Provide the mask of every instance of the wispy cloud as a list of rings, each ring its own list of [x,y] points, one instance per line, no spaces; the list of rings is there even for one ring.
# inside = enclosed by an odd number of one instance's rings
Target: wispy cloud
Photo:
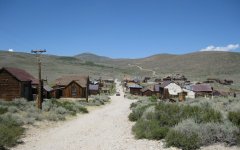
[[[224,47],[218,47],[211,45],[205,48],[200,50],[201,51],[231,51],[236,49],[239,48],[239,44],[230,44]]]

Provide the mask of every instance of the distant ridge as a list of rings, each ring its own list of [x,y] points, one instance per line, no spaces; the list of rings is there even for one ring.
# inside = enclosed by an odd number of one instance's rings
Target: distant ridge
[[[105,62],[103,61],[111,60],[111,58],[103,56],[101,56],[91,53],[84,53],[76,55],[74,57],[84,61],[100,62]]]
[[[77,55],[73,57],[67,56],[43,55],[42,59],[43,63],[43,71],[47,74],[42,76],[47,76],[52,79],[60,77],[61,75],[82,73],[92,75],[104,75],[109,74],[110,76],[115,75],[119,75],[128,74],[142,76],[149,75],[149,72],[145,72],[141,71],[136,67],[130,67],[136,65],[141,66],[142,68],[154,70],[158,75],[163,76],[167,74],[176,73],[181,73],[187,76],[187,77],[191,77],[197,80],[200,79],[205,79],[208,77],[213,77],[226,78],[236,80],[240,82],[240,52],[194,52],[196,53],[182,54],[184,55],[165,54],[161,54],[153,55],[148,57],[136,59],[115,59],[90,53],[84,53]],[[25,69],[36,75],[37,75],[37,62],[35,55],[28,53],[0,51],[0,67],[18,67],[22,69]],[[85,63],[90,61],[94,63]]]

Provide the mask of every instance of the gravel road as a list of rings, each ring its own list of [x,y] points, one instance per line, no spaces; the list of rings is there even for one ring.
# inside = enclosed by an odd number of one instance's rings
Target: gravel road
[[[25,138],[23,139],[24,143],[12,149],[21,150],[128,150],[150,150],[163,149],[163,145],[161,141],[136,140],[132,134],[131,130],[133,123],[128,120],[128,115],[130,112],[129,105],[133,102],[132,100],[124,99],[122,90],[118,82],[117,88],[120,92],[122,96],[111,96],[111,103],[107,105],[92,111],[88,114],[81,115],[74,119],[63,123],[54,127],[50,127],[45,129],[33,130],[28,131]],[[173,147],[168,149],[174,149]]]
[[[111,96],[111,103],[104,106],[91,111],[89,114],[80,115],[73,119],[65,122],[57,123],[53,126],[47,127],[33,128],[28,130],[25,138],[23,138],[24,143],[19,145],[12,149],[17,150],[176,150],[176,148],[165,148],[162,141],[153,141],[143,139],[139,140],[134,139],[134,137],[131,132],[131,129],[134,123],[129,121],[128,118],[130,111],[129,107],[133,100],[126,99],[122,96],[124,95],[118,83],[117,84],[117,90],[121,92],[121,96]],[[215,146],[206,147],[202,149],[209,150],[223,150],[227,149],[232,150],[238,149],[237,147],[227,148],[222,145],[213,145]]]

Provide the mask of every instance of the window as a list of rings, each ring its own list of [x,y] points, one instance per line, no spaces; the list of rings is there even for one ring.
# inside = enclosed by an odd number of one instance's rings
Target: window
[[[77,88],[75,84],[73,84],[71,88],[72,96],[77,96]]]

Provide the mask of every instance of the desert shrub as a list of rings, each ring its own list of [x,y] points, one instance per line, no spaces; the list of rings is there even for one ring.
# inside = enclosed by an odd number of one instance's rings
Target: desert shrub
[[[154,139],[163,139],[166,135],[169,129],[168,127],[162,127],[160,126],[158,121],[156,120],[139,120],[133,127],[132,129],[134,133],[136,138],[140,138],[141,140],[141,138]]]
[[[24,131],[24,128],[20,126],[22,125],[18,123],[10,116],[12,115],[2,115],[4,116],[0,116],[0,148],[7,147],[9,147],[13,146],[18,143],[20,138]]]
[[[144,105],[139,105],[133,109],[132,108],[132,113],[128,114],[130,115],[128,116],[130,121],[136,121],[141,118],[142,115],[146,108],[147,108],[151,105],[147,104],[148,105],[142,104]]]
[[[5,107],[1,107],[0,105],[0,115],[5,113],[9,110]]]
[[[153,95],[154,96],[150,96],[149,99],[151,102],[156,102],[157,100],[157,96]]]
[[[175,130],[170,130],[167,135],[165,139],[166,141],[166,143],[168,147],[173,146],[180,148],[184,150],[192,150],[199,149],[200,147],[200,140],[197,134],[193,132],[188,134],[183,133]]]
[[[234,124],[240,127],[240,111],[235,111],[237,112],[230,111],[228,114],[228,119]]]
[[[225,143],[229,145],[236,145],[237,143],[237,135],[239,132],[238,128],[228,121],[229,122],[220,123],[216,123],[212,122],[208,123],[197,123],[192,119],[188,119],[183,121],[174,127],[172,130],[182,133],[186,135],[190,135],[193,133],[194,133],[198,136],[199,140],[199,144],[202,146],[204,145],[208,145],[213,144],[218,142]]]
[[[14,113],[18,112],[18,110],[16,106],[9,106],[8,108],[8,112]]]

